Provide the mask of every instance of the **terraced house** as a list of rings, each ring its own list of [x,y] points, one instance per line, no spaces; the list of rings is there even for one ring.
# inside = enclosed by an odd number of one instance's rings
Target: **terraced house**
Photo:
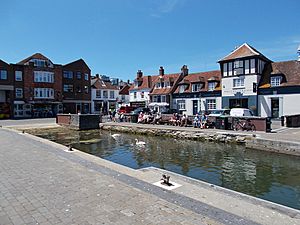
[[[136,77],[133,82],[133,85],[130,86],[129,91],[129,101],[131,106],[134,107],[148,107],[150,102],[150,98],[149,94],[152,88],[153,80],[156,78],[153,76],[144,76],[142,71],[138,69]]]
[[[78,60],[66,65],[56,64],[40,53],[37,53],[15,64],[10,64],[0,61],[1,78],[0,81],[0,117],[9,117],[13,118],[46,117],[50,117],[54,116],[58,113],[76,113],[78,109],[83,110],[83,112],[89,112],[90,96],[90,70],[82,59]],[[84,104],[88,104],[86,107]]]
[[[193,115],[197,114],[197,113],[206,111],[209,112],[213,110],[221,108],[221,72],[217,70],[213,71],[194,73],[190,74],[186,73],[183,78],[178,84],[173,94],[173,108],[178,109],[182,114]]]
[[[183,66],[181,70],[183,71],[181,73],[169,74],[165,74],[164,72],[164,68],[160,67],[159,71],[159,75],[157,75],[153,76],[153,86],[149,94],[150,98],[150,102],[149,107],[155,111],[158,112],[166,112],[173,108],[172,106],[173,98],[172,100],[172,95],[178,83],[182,78],[188,71],[187,66]]]

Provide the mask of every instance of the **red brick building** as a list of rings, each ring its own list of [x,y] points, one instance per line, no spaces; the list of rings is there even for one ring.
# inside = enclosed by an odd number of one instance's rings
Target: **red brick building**
[[[63,85],[63,102],[64,112],[73,113],[90,113],[91,109],[91,82],[90,78],[91,74],[91,70],[82,58],[78,60],[70,63],[63,66],[63,77],[62,81]]]
[[[13,78],[13,74],[11,66],[5,62],[1,60],[0,61],[0,119],[5,118],[10,118],[13,110],[12,105],[14,94]]]
[[[58,113],[76,113],[79,111],[85,113],[90,113],[90,70],[84,61],[81,59],[65,65],[58,64],[54,64],[50,59],[39,53],[37,53],[15,64],[8,64],[0,60],[0,118],[46,117],[50,117],[54,116]]]

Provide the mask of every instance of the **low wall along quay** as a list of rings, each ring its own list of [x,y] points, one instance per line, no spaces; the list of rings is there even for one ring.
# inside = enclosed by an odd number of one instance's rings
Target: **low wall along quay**
[[[224,143],[233,144],[240,144],[244,145],[248,148],[273,152],[294,155],[300,156],[300,147],[299,143],[294,143],[277,140],[268,140],[259,138],[255,133],[236,133],[225,131],[220,131],[210,130],[212,131],[194,129],[193,127],[182,130],[180,130],[175,127],[171,127],[167,128],[162,126],[144,125],[145,124],[140,125],[127,123],[111,123],[100,123],[99,127],[103,130],[136,134],[144,135],[161,136],[169,137],[179,139],[186,139],[200,141],[208,141]]]

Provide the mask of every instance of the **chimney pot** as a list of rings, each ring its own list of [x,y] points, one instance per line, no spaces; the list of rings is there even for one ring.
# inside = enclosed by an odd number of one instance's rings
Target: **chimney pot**
[[[140,70],[138,70],[137,73],[137,78],[141,78],[143,76],[143,72]]]
[[[160,76],[163,76],[164,74],[164,70],[163,66],[160,66],[159,73]]]

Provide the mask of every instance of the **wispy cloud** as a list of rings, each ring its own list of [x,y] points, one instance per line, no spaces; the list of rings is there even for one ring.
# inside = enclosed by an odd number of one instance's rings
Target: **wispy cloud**
[[[267,42],[257,42],[257,49],[268,57],[269,57],[274,60],[279,60],[292,59],[296,57],[297,49],[300,44],[300,36],[289,36],[287,37],[283,37],[271,40]]]
[[[159,0],[156,4],[155,2],[155,6],[154,6],[150,15],[153,17],[157,18],[161,18],[164,14],[167,14],[172,12],[177,8],[181,6],[185,3],[185,0]]]

